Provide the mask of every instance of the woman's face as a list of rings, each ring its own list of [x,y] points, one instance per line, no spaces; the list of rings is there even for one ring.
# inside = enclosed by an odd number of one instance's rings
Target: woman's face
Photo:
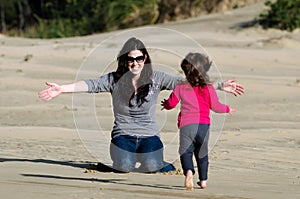
[[[144,66],[144,63],[146,59],[146,55],[142,55],[144,54],[139,50],[133,50],[128,53],[127,62],[129,70],[134,76],[139,76]]]

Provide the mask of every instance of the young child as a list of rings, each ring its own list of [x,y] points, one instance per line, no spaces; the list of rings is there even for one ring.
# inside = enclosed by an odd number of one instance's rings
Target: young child
[[[180,129],[180,142],[179,151],[181,163],[185,177],[185,185],[186,189],[191,190],[193,189],[193,176],[195,173],[193,162],[193,155],[194,153],[198,168],[199,180],[198,184],[202,189],[206,188],[207,175],[208,171],[208,144],[210,120],[210,109],[217,113],[231,113],[236,111],[228,106],[220,103],[218,97],[214,88],[209,81],[208,71],[211,66],[211,63],[206,55],[198,53],[189,53],[181,63],[181,67],[185,74],[186,78],[186,82],[178,83],[168,99],[163,100],[162,103],[163,108],[168,110],[174,108],[179,102],[181,103],[180,112],[178,118],[178,126]]]

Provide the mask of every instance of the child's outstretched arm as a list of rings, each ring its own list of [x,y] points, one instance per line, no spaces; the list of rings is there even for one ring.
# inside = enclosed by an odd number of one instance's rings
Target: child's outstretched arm
[[[168,110],[175,108],[179,101],[179,100],[174,91],[170,94],[170,95],[168,99],[165,99],[162,101],[161,102],[162,109],[161,110],[165,109]]]
[[[209,86],[208,89],[209,87],[210,102],[210,106],[211,110],[212,110],[217,113],[231,113],[235,111],[235,109],[229,107],[228,105],[220,103],[218,96],[213,86]]]

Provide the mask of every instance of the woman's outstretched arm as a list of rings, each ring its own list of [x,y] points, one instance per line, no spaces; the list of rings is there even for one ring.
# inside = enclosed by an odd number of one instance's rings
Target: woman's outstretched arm
[[[42,100],[47,101],[48,101],[58,96],[63,93],[67,93],[84,92],[88,92],[88,86],[86,82],[84,81],[80,81],[74,83],[63,85],[59,85],[55,83],[46,82],[47,88],[39,92],[39,96]]]
[[[215,89],[224,91],[232,94],[236,96],[241,95],[244,93],[244,87],[236,82],[236,80],[234,80],[230,79],[232,80],[227,80],[222,82],[218,82],[214,84],[213,84]],[[168,73],[160,72],[156,72],[154,76],[158,78],[158,80],[161,84],[162,89],[173,90],[178,82],[182,81],[186,81],[185,78],[177,76],[173,76],[166,74]]]

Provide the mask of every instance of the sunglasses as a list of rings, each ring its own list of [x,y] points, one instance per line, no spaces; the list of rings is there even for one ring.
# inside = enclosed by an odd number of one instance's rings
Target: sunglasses
[[[144,56],[143,54],[142,56],[134,57],[136,58],[128,56],[127,59],[128,63],[133,63],[135,61],[138,63],[142,63],[143,62],[145,57]]]

